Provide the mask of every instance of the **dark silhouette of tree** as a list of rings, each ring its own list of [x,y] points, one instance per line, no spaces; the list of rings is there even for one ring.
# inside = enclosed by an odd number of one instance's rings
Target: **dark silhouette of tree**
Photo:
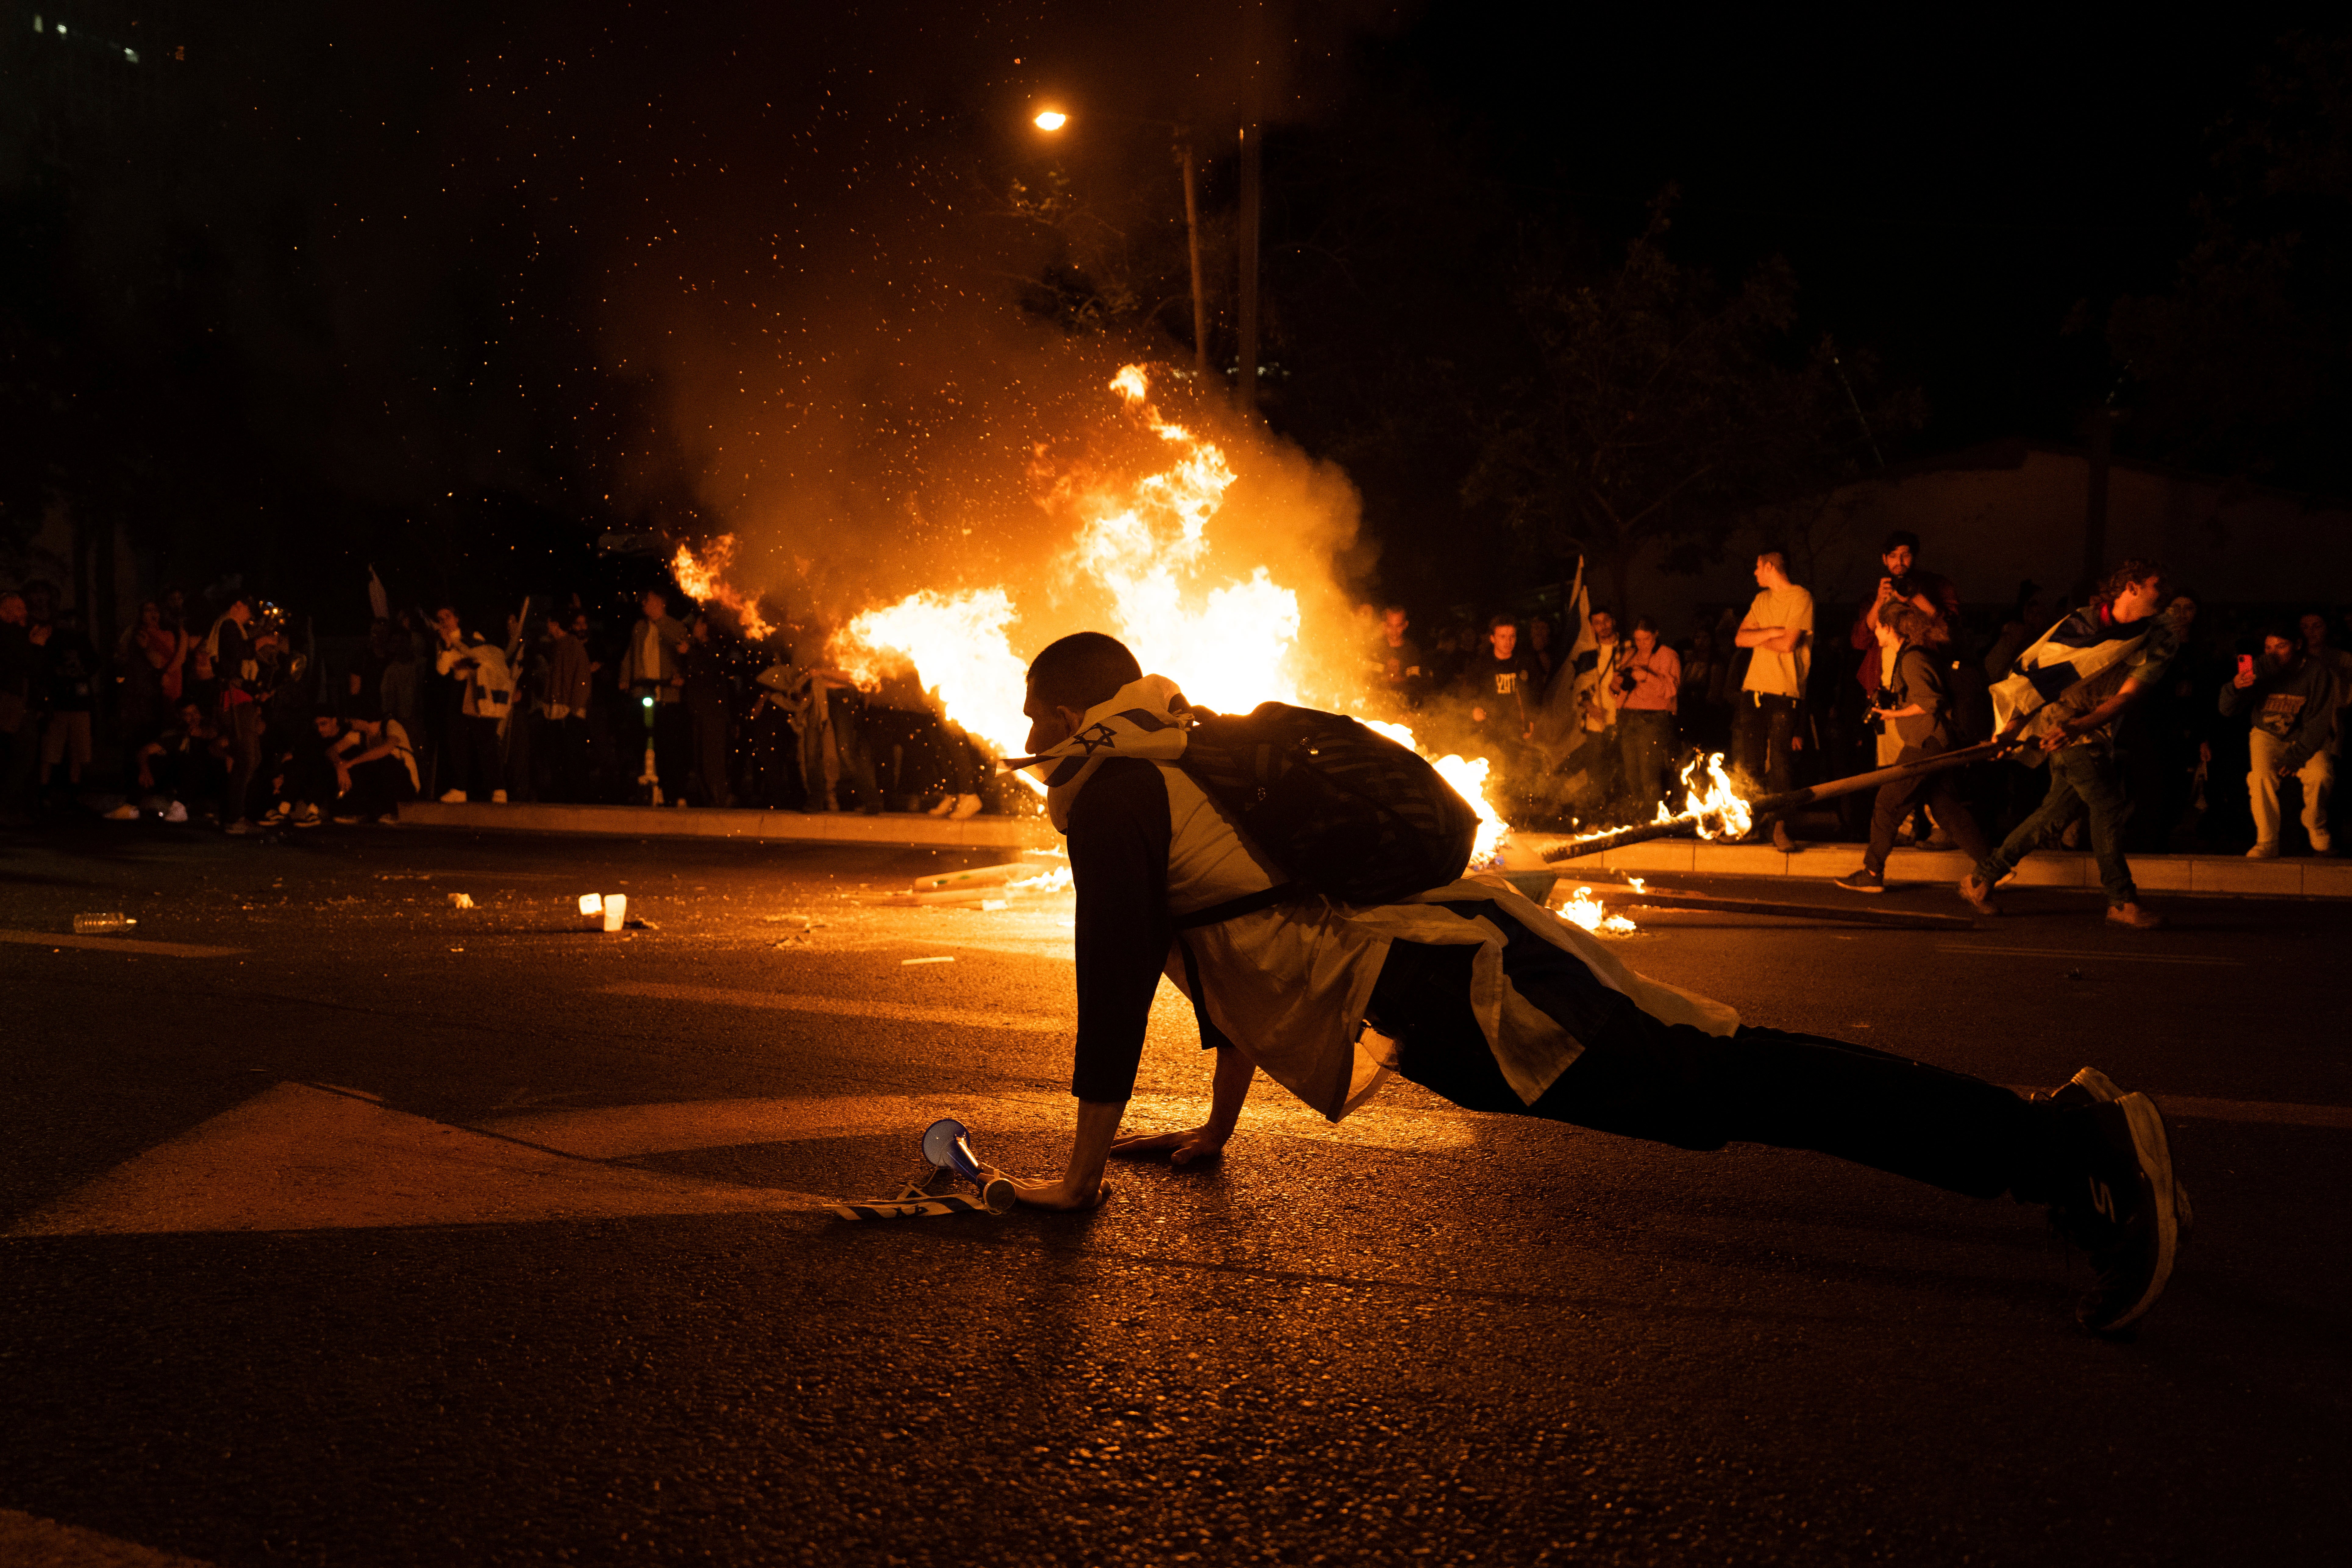
[[[1664,252],[1671,189],[1613,272],[1580,278],[1551,265],[1533,268],[1517,298],[1532,363],[1486,412],[1484,445],[1464,487],[1466,500],[1495,504],[1536,549],[1561,562],[1582,554],[1622,606],[1633,563],[1649,551],[1668,569],[1690,569],[1716,555],[1746,512],[1844,480],[1872,460],[1873,447],[1917,427],[1922,407],[1916,395],[1882,399],[1868,414],[1858,399],[1872,383],[1867,363],[1838,364],[1826,339],[1808,353],[1795,342],[1797,282],[1784,262],[1768,261],[1727,290],[1708,271],[1679,264]]]
[[[2341,488],[2345,482],[2344,432],[2352,422],[2352,38],[2296,35],[2281,41],[2279,62],[2256,74],[2250,107],[2216,125],[2212,188],[2197,202],[2203,232],[2168,293],[2121,299],[2109,312],[2109,349],[2138,387],[2117,435],[2118,445],[2140,455],[2276,483]]]

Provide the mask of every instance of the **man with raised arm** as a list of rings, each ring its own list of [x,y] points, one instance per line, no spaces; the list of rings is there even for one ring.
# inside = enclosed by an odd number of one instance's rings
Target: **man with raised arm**
[[[1984,1199],[2003,1194],[2050,1206],[2062,1229],[2093,1252],[2098,1280],[2077,1317],[2102,1332],[2128,1325],[2154,1302],[2171,1269],[2184,1200],[2176,1194],[2163,1123],[2151,1102],[2086,1068],[2056,1093],[2027,1100],[1998,1085],[1843,1042],[1743,1026],[1730,1007],[1633,973],[1592,937],[1528,900],[1498,876],[1468,876],[1389,904],[1343,905],[1294,880],[1243,834],[1182,764],[1195,715],[1171,679],[1144,676],[1129,650],[1106,635],[1082,632],[1048,646],[1027,671],[1028,759],[1046,785],[1049,816],[1066,837],[1076,896],[1076,1137],[1061,1175],[1018,1184],[1022,1201],[1046,1209],[1089,1208],[1103,1198],[1106,1158],[1164,1152],[1181,1164],[1220,1153],[1231,1138],[1257,1069],[1335,1121],[1368,1101],[1394,1073],[1472,1110],[1537,1116],[1695,1150],[1746,1142],[1819,1151]],[[1203,1046],[1217,1052],[1208,1119],[1184,1131],[1118,1136],[1138,1072],[1153,993],[1165,974],[1192,996]]]

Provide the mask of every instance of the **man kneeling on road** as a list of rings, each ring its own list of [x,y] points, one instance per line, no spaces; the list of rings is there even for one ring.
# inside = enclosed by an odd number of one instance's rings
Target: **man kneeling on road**
[[[1083,1209],[1101,1201],[1106,1156],[1167,1152],[1180,1164],[1216,1154],[1231,1136],[1257,1068],[1335,1121],[1368,1101],[1393,1072],[1470,1110],[1532,1115],[1697,1151],[1744,1142],[1819,1151],[1974,1196],[2046,1204],[2063,1232],[2092,1252],[2098,1281],[2077,1314],[2094,1331],[2122,1329],[2154,1303],[2172,1268],[2186,1197],[2176,1195],[2164,1127],[2153,1104],[2087,1068],[2053,1094],[2028,1100],[1988,1082],[1839,1041],[1742,1026],[1730,1007],[1634,974],[1589,935],[1526,900],[1499,877],[1466,877],[1394,903],[1346,906],[1287,882],[1181,765],[1193,715],[1171,679],[1144,676],[1129,650],[1106,635],[1081,632],[1045,648],[1028,670],[1029,760],[1047,784],[1049,816],[1066,836],[1076,895],[1076,1136],[1062,1179],[1021,1184],[1022,1201],[1046,1209]],[[1204,1045],[1217,1049],[1210,1120],[1187,1131],[1118,1139],[1155,989],[1164,973],[1192,994]]]

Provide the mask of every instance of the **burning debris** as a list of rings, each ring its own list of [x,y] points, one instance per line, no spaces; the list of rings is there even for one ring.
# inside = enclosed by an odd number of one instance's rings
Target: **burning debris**
[[[908,889],[885,894],[883,902],[898,907],[1006,909],[1018,898],[1045,896],[1069,889],[1073,881],[1066,864],[1041,868],[1030,862],[1017,862],[945,873],[917,879]]]

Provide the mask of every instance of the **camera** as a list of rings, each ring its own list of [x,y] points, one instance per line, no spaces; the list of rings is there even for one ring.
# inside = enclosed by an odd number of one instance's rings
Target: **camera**
[[[1625,668],[1618,671],[1613,678],[1617,691],[1622,695],[1631,695],[1637,686],[1637,674],[1633,668]]]
[[[1914,575],[1908,572],[1899,575],[1890,575],[1888,579],[1894,597],[1900,600],[1909,600],[1915,593]]]

